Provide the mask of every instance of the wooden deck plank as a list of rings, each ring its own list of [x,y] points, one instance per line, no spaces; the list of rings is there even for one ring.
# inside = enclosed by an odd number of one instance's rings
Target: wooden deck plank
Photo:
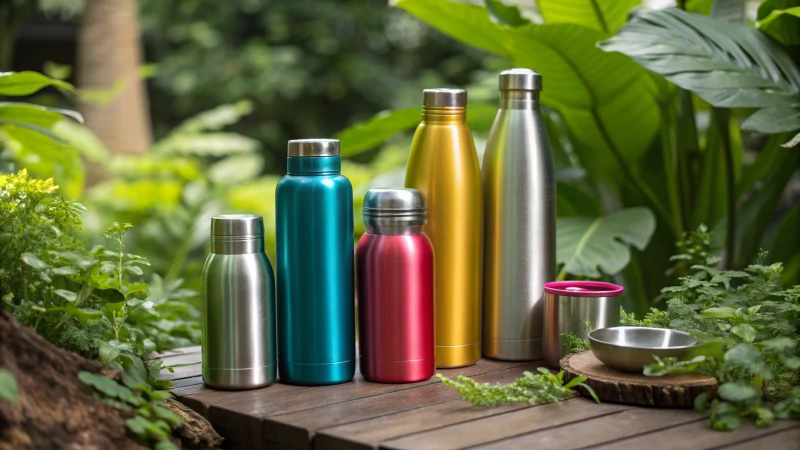
[[[596,447],[597,449],[618,450],[636,450],[644,448],[654,450],[684,448],[699,449],[712,449],[742,441],[775,433],[784,430],[800,426],[797,421],[777,421],[769,428],[759,428],[750,422],[744,421],[739,429],[731,432],[716,431],[709,428],[708,422],[704,420],[650,433],[641,434],[633,437],[615,441]]]
[[[407,389],[370,397],[269,417],[264,424],[265,442],[271,444],[277,443],[299,448],[313,440],[316,432],[321,429],[437,404],[453,400],[459,397],[458,392],[439,383],[425,385],[415,389]],[[475,381],[494,383],[509,383],[522,376],[524,370],[534,371],[543,363],[537,362],[476,376]]]
[[[595,417],[618,413],[631,407],[612,404],[604,404],[598,405],[584,398],[577,398],[563,402],[539,405],[478,420],[448,426],[391,440],[381,443],[380,449],[405,450],[423,450],[428,449],[445,450],[466,448],[500,440],[509,437],[585,420]]]
[[[530,448],[534,447],[538,450],[557,449],[575,449],[594,446],[615,440],[693,422],[706,420],[702,415],[692,410],[676,409],[671,410],[635,407],[618,413],[527,434],[476,447],[476,449],[487,450]],[[587,409],[595,406],[587,405]]]
[[[278,383],[266,388],[249,391],[217,391],[209,389],[201,392],[197,395],[183,397],[198,401],[202,404],[201,408],[207,409],[210,421],[215,425],[219,423],[227,433],[239,436],[249,436],[263,427],[260,420],[276,415],[314,409],[319,407],[397,392],[415,389],[439,383],[435,378],[423,382],[411,384],[382,384],[365,381],[358,373],[353,381],[337,385],[324,387],[308,386],[295,386]],[[507,368],[524,366],[526,362],[504,363],[488,360],[483,360],[478,364],[464,368],[441,371],[449,376],[459,373],[471,376],[500,371]],[[308,439],[302,434],[294,436],[286,436],[281,439],[299,445],[304,442],[305,448],[309,448]],[[270,441],[270,436],[264,436],[264,440]],[[273,439],[271,446],[278,445]]]
[[[360,374],[356,374],[353,381],[327,387],[305,386],[294,386],[281,383],[260,390],[232,392],[207,390],[195,396],[202,401],[213,399],[214,407],[259,417],[265,417],[316,408],[327,405],[394,392],[418,388],[440,382],[435,378],[412,384],[384,384],[368,382],[362,378]],[[441,370],[447,376],[455,376],[461,374],[472,377],[482,374],[501,371],[507,368],[525,366],[526,362],[504,363],[488,360],[484,360],[472,366],[457,369]],[[247,391],[253,395],[246,395]]]
[[[198,363],[175,368],[175,373],[162,372],[162,378],[174,380],[175,387],[171,390],[178,400],[204,415],[226,439],[225,447],[235,449],[304,449],[333,450],[358,449],[442,449],[472,447],[483,449],[556,448],[658,449],[663,448],[800,449],[800,422],[778,421],[772,428],[760,429],[747,422],[735,432],[718,432],[708,429],[706,420],[692,411],[639,408],[612,404],[597,405],[585,399],[575,399],[560,403],[534,406],[519,404],[492,408],[476,407],[457,398],[457,391],[442,386],[435,378],[421,383],[390,385],[366,382],[357,374],[352,382],[328,387],[295,386],[279,383],[266,388],[248,391],[219,391],[207,388],[202,384],[199,346],[159,353],[167,365]],[[440,371],[450,377],[461,374],[487,382],[508,382],[543,364],[482,360],[474,366]]]
[[[775,450],[796,450],[800,449],[800,426],[794,428],[774,433],[754,439],[733,444],[734,445],[723,447],[727,450],[750,450],[754,449]]]
[[[318,450],[369,449],[377,449],[382,441],[394,438],[445,426],[480,419],[532,406],[524,404],[505,405],[496,407],[476,407],[460,399],[443,403],[343,425],[321,430],[316,436],[314,448]]]

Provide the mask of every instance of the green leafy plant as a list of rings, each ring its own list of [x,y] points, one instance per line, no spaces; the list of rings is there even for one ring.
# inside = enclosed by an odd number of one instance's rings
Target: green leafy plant
[[[563,339],[565,339],[568,344],[570,354],[588,350],[590,349],[590,343],[588,339],[584,339],[579,337],[571,331],[561,335]],[[583,326],[584,331],[587,333],[592,332],[594,328],[590,321],[587,319]]]
[[[70,198],[78,198],[83,190],[84,172],[82,155],[92,160],[97,160],[103,157],[89,150],[85,152],[81,151],[82,146],[72,145],[70,137],[83,130],[78,123],[83,123],[83,117],[76,111],[39,105],[26,102],[4,102],[0,103],[0,167],[8,167],[21,166],[42,177],[57,177],[61,182],[66,195]],[[75,88],[67,82],[51,78],[36,72],[26,71],[24,72],[0,72],[0,96],[27,96],[51,86],[68,93],[75,93]]]
[[[504,385],[492,385],[478,382],[468,377],[461,375],[454,379],[447,378],[441,374],[436,375],[442,382],[446,386],[456,389],[463,399],[479,406],[494,406],[505,403],[527,403],[531,404],[550,403],[566,400],[579,394],[572,388],[582,386],[599,404],[599,400],[591,387],[585,384],[586,377],[578,376],[564,384],[564,370],[555,375],[545,368],[538,368],[539,374],[534,374],[528,371],[524,372],[524,376],[511,383]]]
[[[666,311],[652,310],[640,321],[622,311],[622,323],[637,326],[654,326],[677,329],[692,333],[702,341],[692,351],[693,359],[679,362],[673,358],[658,359],[644,370],[644,375],[655,376],[685,373],[699,373],[716,378],[721,386],[713,395],[704,394],[695,400],[695,409],[709,415],[710,427],[723,430],[738,428],[743,417],[752,417],[758,426],[769,426],[775,418],[798,417],[800,368],[800,285],[784,290],[779,283],[782,264],[765,264],[766,253],[762,252],[757,263],[749,266],[744,271],[722,270],[713,267],[719,260],[710,249],[713,238],[703,226],[689,235],[679,247],[686,251],[676,259],[679,264],[704,258],[706,263],[691,265],[692,274],[680,278],[681,284],[661,290],[668,299]]]
[[[688,361],[677,361],[673,358],[667,358],[645,368],[644,374],[650,376],[660,376],[668,374],[697,373],[715,377],[721,383],[714,394],[703,393],[694,400],[695,410],[708,414],[710,426],[718,430],[731,430],[739,427],[742,418],[753,417],[757,426],[764,427],[770,426],[774,419],[800,418],[800,393],[794,385],[799,381],[797,371],[800,367],[800,358],[797,354],[797,340],[784,337],[779,337],[763,341],[756,345],[745,343],[735,344],[721,355],[710,356],[700,355]]]
[[[143,442],[156,441],[156,450],[178,449],[169,439],[173,428],[180,426],[182,422],[179,416],[165,407],[163,401],[173,396],[167,391],[153,390],[149,385],[126,374],[122,375],[120,383],[103,375],[82,371],[77,375],[80,380],[95,389],[95,398],[133,415],[125,421],[127,428]]]
[[[577,336],[572,332],[562,334],[563,339],[567,341],[569,348],[569,353],[576,353],[588,350],[590,349],[590,343],[588,339],[583,339]]]
[[[150,286],[141,280],[142,266],[150,265],[146,258],[125,252],[124,234],[131,228],[130,224],[115,223],[104,235],[116,244],[113,250],[97,245],[89,251],[76,236],[85,208],[80,204],[57,195],[57,189],[52,180],[31,179],[23,169],[19,174],[0,176],[0,238],[3,250],[0,260],[0,296],[3,308],[9,310],[23,324],[31,327],[57,346],[75,351],[158,387],[167,387],[170,383],[157,379],[162,367],[161,359],[145,360],[145,356],[156,350],[163,350],[175,344],[199,342],[199,311],[185,303],[186,292],[173,285],[166,289],[157,277],[152,296]]]

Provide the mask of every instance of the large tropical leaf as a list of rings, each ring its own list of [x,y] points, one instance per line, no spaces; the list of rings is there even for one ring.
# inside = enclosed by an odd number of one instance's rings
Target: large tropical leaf
[[[408,12],[448,35],[467,44],[501,55],[505,53],[503,43],[505,39],[504,30],[508,28],[491,21],[485,8],[466,4],[460,4],[448,1],[438,0],[391,0],[390,4]]]
[[[68,116],[79,122],[83,123],[83,118],[81,114],[75,111],[58,108],[48,107],[34,104],[19,102],[0,102],[0,119],[15,120],[13,121],[24,122],[44,127],[51,127],[60,120],[62,116]]]
[[[522,16],[517,6],[506,5],[500,0],[485,0],[485,4],[486,8],[494,19],[501,24],[511,26],[522,26],[531,22]]]
[[[409,12],[448,35],[469,44],[510,58],[516,66],[532,68],[543,75],[544,87],[541,98],[542,103],[555,109],[561,114],[572,133],[582,165],[594,175],[613,183],[619,183],[620,178],[614,170],[621,161],[613,159],[616,153],[629,163],[636,161],[650,145],[658,126],[658,109],[652,94],[653,86],[647,73],[627,58],[605,54],[595,47],[595,43],[606,36],[603,32],[584,26],[567,23],[507,27],[491,21],[485,8],[443,0],[398,0],[395,5]]]
[[[759,5],[756,26],[763,32],[785,45],[800,45],[800,0],[768,0]]]
[[[421,117],[421,107],[411,107],[384,111],[378,113],[366,121],[354,124],[336,134],[335,138],[341,140],[341,155],[346,158],[376,147],[397,133],[412,129],[420,123]],[[467,110],[467,123],[472,131],[488,131],[496,115],[498,106],[485,103],[469,103]]]
[[[571,23],[585,26],[596,30],[608,35],[615,33],[627,20],[628,13],[632,8],[641,4],[641,0],[538,0],[537,4],[546,23],[550,24],[557,23]]]
[[[790,108],[800,108],[800,71],[784,49],[756,29],[670,8],[665,10],[644,12],[639,14],[622,28],[617,35],[599,44],[600,48],[609,52],[621,52],[631,57],[640,65],[663,76],[675,84],[696,94],[716,107],[776,108],[745,122],[743,127],[768,133],[775,132],[776,126],[767,119]],[[800,129],[800,117],[781,122],[780,132]]]
[[[603,274],[615,274],[626,267],[631,258],[629,246],[633,246],[641,250],[646,247],[655,229],[655,217],[649,209],[641,207],[622,210],[609,215],[596,218],[582,217],[570,217],[557,219],[557,263],[563,264],[562,273],[595,278],[599,277]]]
[[[70,91],[74,91],[74,87],[70,84],[60,80],[56,80],[36,72],[26,71],[21,72],[0,72],[0,95],[9,96],[23,96],[32,94],[48,86],[55,86],[62,89]]]
[[[399,132],[407,130],[419,124],[422,110],[418,107],[400,109],[380,112],[365,122],[357,123],[339,132],[335,137],[340,140],[342,157],[351,156],[375,147]]]

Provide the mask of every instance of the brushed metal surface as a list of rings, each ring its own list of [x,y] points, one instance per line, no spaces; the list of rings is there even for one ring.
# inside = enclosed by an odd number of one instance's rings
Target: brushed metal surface
[[[607,366],[621,371],[642,373],[644,366],[655,363],[654,355],[660,358],[674,357],[680,360],[688,356],[697,342],[696,338],[685,332],[677,330],[657,328],[620,326],[608,328],[597,329],[587,334],[593,355]]]
[[[543,343],[545,362],[551,367],[557,368],[561,358],[569,353],[568,343],[561,335],[571,332],[581,339],[588,339],[589,330],[584,326],[588,319],[594,329],[608,328],[618,326],[620,318],[620,296],[594,296],[590,297],[561,295],[544,292],[544,313],[545,317]]]
[[[288,142],[287,157],[317,157],[336,156],[340,155],[340,141],[335,139],[300,139],[296,140],[291,140]]]
[[[489,135],[482,168],[485,212],[484,219],[484,299],[483,354],[489,357],[504,360],[530,360],[542,358],[543,314],[543,284],[555,279],[555,250],[556,190],[551,148],[540,112],[537,91],[514,90],[501,92],[501,106]]]
[[[467,100],[467,92],[462,89],[456,89],[437,88],[433,89],[425,89],[423,92],[423,107],[465,107]]]
[[[422,229],[432,242],[435,254],[435,320],[436,364],[439,368],[467,366],[475,363],[480,359],[483,231],[483,200],[479,162],[471,133],[466,124],[466,108],[425,106],[422,121],[414,135],[406,173],[405,186],[419,190],[423,195],[427,204],[427,222]]]
[[[417,189],[403,188],[375,188],[368,191],[364,198],[362,209],[362,215],[368,233],[385,235],[396,234],[413,234],[422,232],[422,227],[426,222],[426,207],[423,195]]]
[[[223,389],[250,389],[270,385],[276,378],[276,353],[274,279],[272,268],[263,248],[263,231],[261,237],[247,240],[249,246],[241,247],[241,240],[233,247],[228,246],[224,254],[212,252],[207,258],[202,274],[202,376],[205,383],[214,388]],[[213,218],[218,230],[227,217],[234,219],[238,216],[222,216]],[[255,229],[249,225],[227,224],[226,229]],[[245,250],[235,254],[236,248]],[[252,216],[244,220],[253,221]]]

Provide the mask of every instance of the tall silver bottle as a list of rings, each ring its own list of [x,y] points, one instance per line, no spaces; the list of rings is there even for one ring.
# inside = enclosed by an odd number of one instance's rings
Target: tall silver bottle
[[[512,69],[501,73],[499,79],[501,97],[499,110],[489,136],[482,165],[485,217],[483,354],[491,358],[506,360],[532,360],[542,358],[544,282],[553,281],[555,274],[555,182],[551,148],[539,107],[539,94],[542,88],[542,75],[527,69]]]
[[[202,274],[202,377],[205,384],[218,389],[250,389],[266,386],[274,382],[276,375],[275,285],[272,267],[264,251],[264,226],[262,216],[239,214],[213,217],[211,221],[211,252],[206,261]]]

